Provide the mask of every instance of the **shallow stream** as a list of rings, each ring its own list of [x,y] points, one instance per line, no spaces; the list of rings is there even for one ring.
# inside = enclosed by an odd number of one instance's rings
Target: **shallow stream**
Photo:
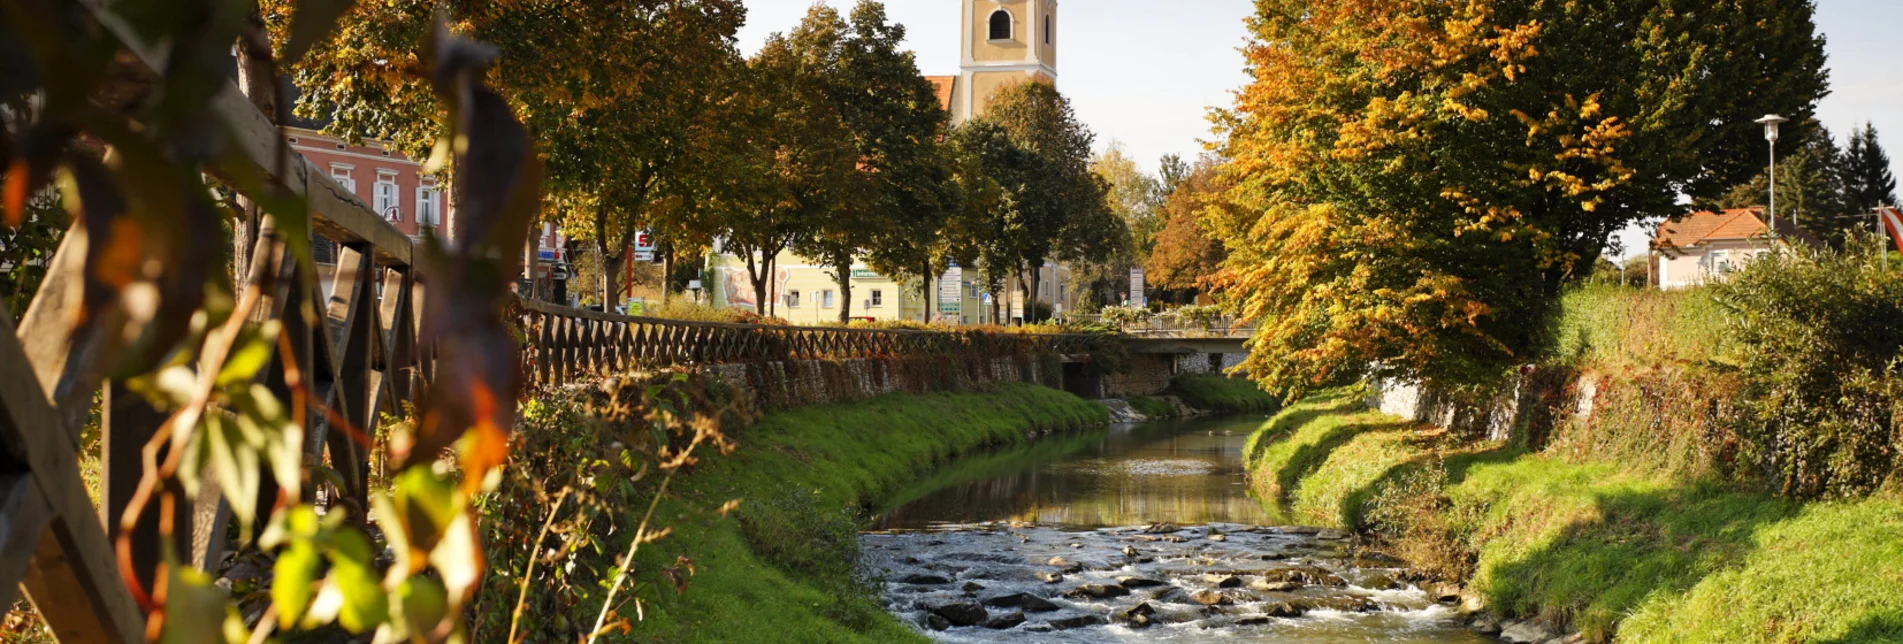
[[[1130,424],[1050,437],[1020,448],[968,456],[893,497],[888,509],[862,537],[864,572],[882,580],[889,610],[942,642],[1133,642],[1475,643],[1496,641],[1464,628],[1457,612],[1412,584],[1398,560],[1357,548],[1347,534],[1284,524],[1247,493],[1241,466],[1241,446],[1264,419],[1257,415]]]

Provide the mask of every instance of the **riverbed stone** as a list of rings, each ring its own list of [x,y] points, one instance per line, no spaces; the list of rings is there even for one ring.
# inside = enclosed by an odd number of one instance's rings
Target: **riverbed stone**
[[[1002,630],[1014,628],[1025,623],[1026,618],[1023,612],[1019,611],[986,620],[982,625],[986,628],[998,630]]]
[[[987,610],[977,602],[957,602],[932,607],[931,612],[942,617],[955,626],[972,626],[980,624],[987,620],[989,616]]]
[[[1225,605],[1233,603],[1229,597],[1220,592],[1212,590],[1199,590],[1188,594],[1189,598],[1195,602],[1207,606]]]
[[[1102,584],[1083,584],[1066,593],[1067,597],[1103,599],[1130,595],[1130,590],[1120,585]]]
[[[1248,587],[1253,590],[1268,592],[1288,592],[1300,589],[1304,586],[1300,582],[1286,581],[1269,581],[1265,579],[1257,579],[1249,582]]]
[[[951,623],[945,618],[935,613],[926,613],[920,620],[920,624],[925,627],[935,631],[944,631],[951,627]]]
[[[1058,619],[1047,622],[1051,627],[1057,630],[1066,630],[1108,624],[1108,620],[1098,615],[1080,615],[1072,617]]]
[[[1151,578],[1134,576],[1122,576],[1117,578],[1118,584],[1127,589],[1132,589],[1154,587],[1167,585],[1166,581]]]
[[[1047,572],[1039,572],[1037,576],[1042,581],[1047,584],[1055,584],[1064,581],[1064,575],[1056,572]]]
[[[1554,638],[1554,634],[1534,620],[1529,619],[1520,621],[1504,624],[1499,634],[1500,639],[1511,644],[1538,644]]]
[[[1262,578],[1268,582],[1294,582],[1306,585],[1331,586],[1346,586],[1346,581],[1333,573],[1318,566],[1308,565],[1298,565],[1262,572]]]
[[[1289,603],[1302,609],[1304,613],[1319,610],[1331,610],[1341,612],[1373,612],[1378,608],[1372,601],[1364,597],[1354,596],[1327,596],[1323,597],[1303,597],[1290,600]]]
[[[1241,586],[1245,582],[1239,577],[1234,575],[1215,573],[1203,575],[1203,581],[1212,585],[1218,588],[1232,588]]]
[[[1292,618],[1302,616],[1306,611],[1304,608],[1293,603],[1287,602],[1280,602],[1263,607],[1263,614],[1270,617]]]
[[[917,585],[940,585],[952,583],[950,579],[940,575],[925,573],[908,575],[897,580],[901,583]]]
[[[1156,612],[1153,606],[1146,602],[1121,612],[1117,613],[1117,619],[1132,628],[1144,628],[1150,626],[1154,621],[1153,617]]]
[[[963,585],[962,590],[967,593],[976,593],[984,590],[985,586],[976,582],[968,582]]]

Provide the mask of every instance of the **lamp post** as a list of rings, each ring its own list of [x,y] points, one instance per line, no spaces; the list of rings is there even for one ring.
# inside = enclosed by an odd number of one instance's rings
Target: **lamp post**
[[[1770,160],[1768,185],[1769,197],[1769,235],[1775,239],[1778,235],[1778,230],[1776,226],[1776,165],[1775,145],[1779,138],[1779,126],[1789,120],[1776,114],[1770,114],[1754,121],[1763,126],[1765,131],[1765,136],[1770,148]]]

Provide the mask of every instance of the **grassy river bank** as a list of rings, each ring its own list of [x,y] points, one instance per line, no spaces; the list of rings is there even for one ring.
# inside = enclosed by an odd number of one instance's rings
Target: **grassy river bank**
[[[1495,619],[1536,619],[1554,632],[1581,632],[1589,642],[1832,643],[1903,642],[1903,497],[1883,449],[1845,449],[1890,439],[1828,419],[1850,403],[1817,402],[1816,424],[1762,422],[1766,388],[1751,381],[1752,351],[1706,292],[1665,293],[1601,288],[1571,294],[1558,328],[1559,348],[1523,386],[1521,418],[1506,441],[1488,441],[1372,411],[1365,385],[1326,390],[1298,401],[1264,424],[1244,450],[1251,485],[1258,496],[1296,523],[1355,529],[1436,578],[1461,582]]]

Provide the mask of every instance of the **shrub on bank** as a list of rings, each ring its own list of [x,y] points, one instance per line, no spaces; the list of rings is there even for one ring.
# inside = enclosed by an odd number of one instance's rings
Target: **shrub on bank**
[[[1897,472],[1900,427],[1903,423],[1903,273],[1885,271],[1872,259],[1868,248],[1853,246],[1847,250],[1771,256],[1757,260],[1714,292],[1725,312],[1743,388],[1734,430],[1742,440],[1743,456],[1779,493],[1810,497],[1857,495],[1874,490]]]

